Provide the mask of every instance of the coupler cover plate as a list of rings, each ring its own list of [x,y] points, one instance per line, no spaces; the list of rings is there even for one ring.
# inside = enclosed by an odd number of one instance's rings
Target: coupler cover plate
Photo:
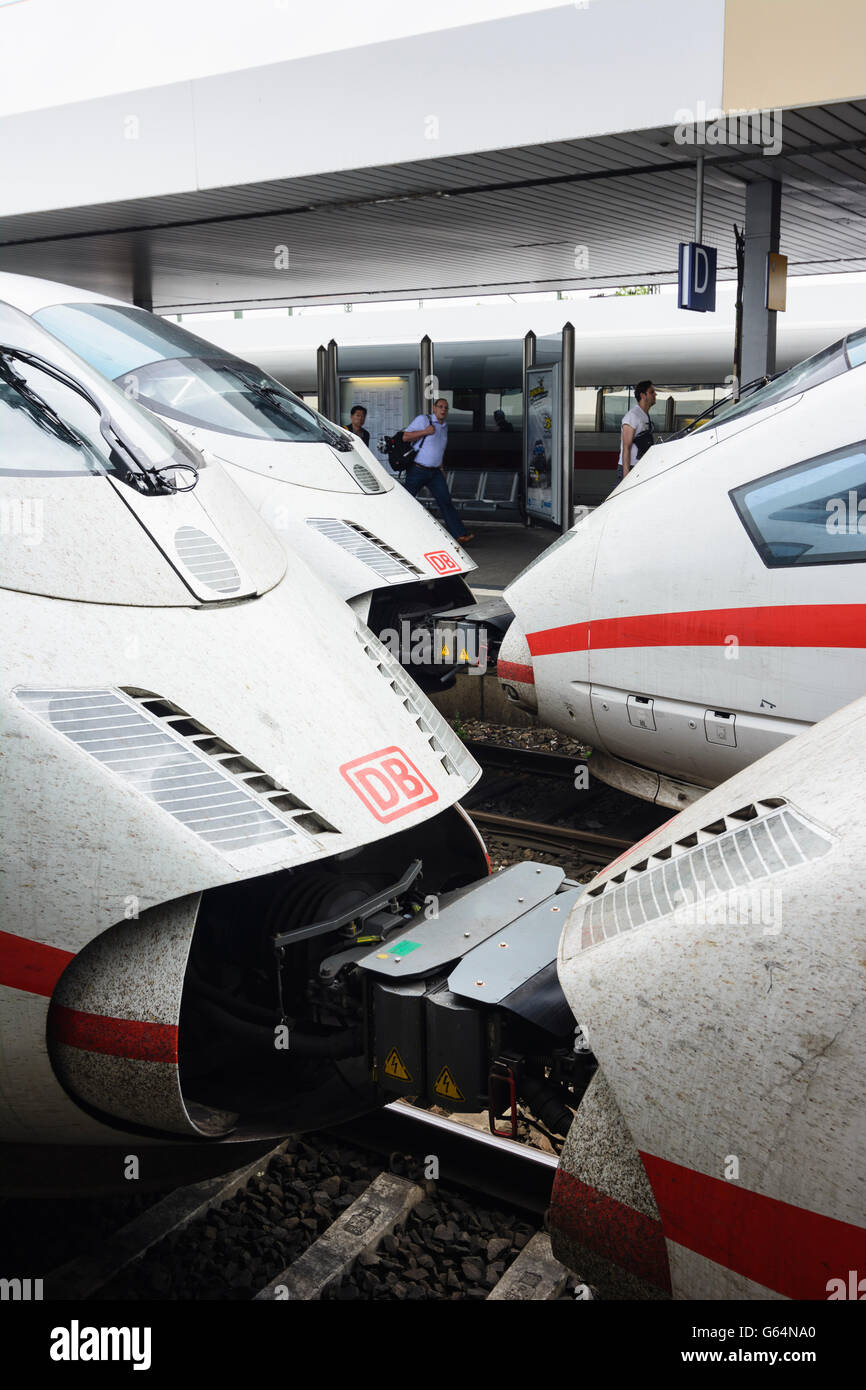
[[[430,914],[430,905],[403,930],[390,936],[357,962],[359,968],[394,980],[442,972],[444,967],[523,917],[556,893],[565,876],[563,870],[558,867],[527,862],[516,865],[442,897],[435,916]],[[557,954],[555,945],[550,959]]]

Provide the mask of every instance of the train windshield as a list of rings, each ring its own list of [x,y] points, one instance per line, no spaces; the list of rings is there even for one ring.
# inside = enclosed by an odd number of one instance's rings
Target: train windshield
[[[110,474],[145,492],[187,490],[205,465],[202,456],[159,419],[142,408],[18,309],[0,301],[0,472],[12,476],[92,476]]]
[[[262,440],[322,443],[351,447],[351,442],[325,422],[288,389],[251,364],[231,356],[174,323],[132,306],[86,303],[53,306],[37,311],[33,317],[53,334],[140,403],[167,419],[231,435]]]
[[[719,425],[749,413],[762,410],[789,397],[803,392],[848,370],[849,360],[846,351],[846,340],[841,340],[778,376],[759,389],[744,395],[737,401],[731,401],[715,411],[711,418],[694,428],[694,433],[715,428]]]
[[[77,392],[42,368],[18,358],[13,351],[0,348],[0,474],[7,476],[42,476],[97,475],[114,471],[111,449],[101,433],[99,413]]]

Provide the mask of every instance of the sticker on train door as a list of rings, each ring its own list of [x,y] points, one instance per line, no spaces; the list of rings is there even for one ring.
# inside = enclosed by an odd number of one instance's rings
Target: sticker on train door
[[[438,800],[438,793],[404,752],[395,745],[354,760],[340,766],[340,773],[363,803],[379,822],[388,823]]]

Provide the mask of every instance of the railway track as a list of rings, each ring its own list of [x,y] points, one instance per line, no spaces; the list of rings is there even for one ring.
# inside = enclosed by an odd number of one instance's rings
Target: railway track
[[[545,751],[498,744],[489,740],[464,740],[465,745],[479,763],[486,768],[499,768],[511,771],[526,772],[574,782],[576,769],[586,762],[569,755],[549,753]]]
[[[607,787],[591,777],[591,762],[568,755],[477,740],[467,740],[467,746],[484,770],[484,776],[462,803],[482,833],[507,845],[564,858],[571,874],[607,864],[668,817],[664,812]],[[590,826],[579,824],[590,818]]]
[[[470,810],[469,814],[480,830],[494,834],[499,838],[533,849],[554,853],[558,851],[579,852],[582,858],[603,865],[632,846],[632,840],[584,831],[485,812]]]
[[[556,1157],[398,1103],[382,1113],[305,1140],[288,1139],[237,1172],[173,1191],[105,1240],[97,1250],[68,1262],[44,1278],[44,1297],[49,1300],[101,1301],[131,1298],[216,1297],[262,1301],[337,1299],[559,1299],[578,1281],[553,1259],[542,1225],[557,1164]],[[227,1276],[224,1293],[202,1291],[192,1271],[197,1261],[215,1262]],[[358,1152],[374,1156],[372,1164],[358,1161]],[[390,1155],[388,1169],[378,1168],[383,1154]],[[426,1180],[432,1165],[441,1180]]]

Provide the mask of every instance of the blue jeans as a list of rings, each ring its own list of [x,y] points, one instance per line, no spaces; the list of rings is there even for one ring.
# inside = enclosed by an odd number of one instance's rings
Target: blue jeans
[[[424,486],[428,487],[441,513],[445,526],[456,540],[467,532],[452,502],[447,482],[443,473],[439,468],[425,467],[419,464],[414,464],[408,469],[404,486],[414,498]]]

